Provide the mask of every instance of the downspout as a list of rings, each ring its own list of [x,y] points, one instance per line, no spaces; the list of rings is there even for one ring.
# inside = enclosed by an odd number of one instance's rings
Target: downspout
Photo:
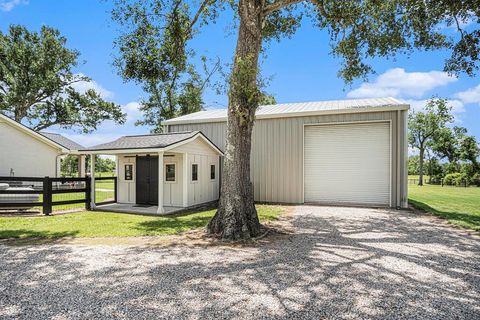
[[[402,177],[404,184],[402,191],[403,195],[402,208],[408,208],[408,162],[407,164],[408,159],[409,158],[405,158],[403,163],[404,169],[403,175]],[[403,134],[402,132],[404,142],[403,147],[403,154],[407,156],[408,157],[408,110],[404,110],[402,115],[403,121]]]
[[[401,207],[401,191],[403,188],[403,184],[404,182],[402,181],[400,172],[401,170],[401,166],[400,165],[402,161],[401,160],[402,156],[400,152],[401,148],[400,149],[401,135],[401,111],[397,109],[397,157],[396,161],[397,167],[396,174],[397,178],[396,189],[397,193],[396,200],[396,207],[399,208]]]

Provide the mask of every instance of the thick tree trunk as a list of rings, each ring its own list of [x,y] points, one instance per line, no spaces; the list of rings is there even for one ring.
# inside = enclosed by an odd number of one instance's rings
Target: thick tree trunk
[[[419,181],[418,185],[421,186],[423,186],[423,182],[424,158],[424,151],[425,151],[423,146],[420,147],[419,162]]]
[[[26,109],[25,107],[21,107],[17,106],[16,108],[15,106],[14,118],[15,116],[15,121],[20,123],[22,119],[26,116]]]
[[[233,69],[230,82],[227,130],[227,139],[226,143],[221,193],[218,211],[209,223],[207,228],[208,232],[227,240],[247,239],[257,236],[261,233],[261,225],[254,205],[253,188],[250,179],[250,164],[251,138],[254,122],[255,110],[258,105],[258,92],[257,83],[258,59],[261,48],[262,34],[262,10],[263,2],[259,0],[240,0],[239,5],[240,25]]]

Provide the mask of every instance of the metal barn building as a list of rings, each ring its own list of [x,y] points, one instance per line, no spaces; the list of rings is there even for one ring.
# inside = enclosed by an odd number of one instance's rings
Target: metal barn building
[[[407,115],[409,106],[394,98],[374,98],[271,105],[258,107],[253,134],[251,164],[251,177],[253,182],[255,200],[259,202],[282,203],[312,203],[375,206],[407,207],[407,161],[408,157],[407,126]],[[227,109],[216,109],[203,111],[168,120],[163,123],[167,132],[200,131],[223,151],[225,146]]]

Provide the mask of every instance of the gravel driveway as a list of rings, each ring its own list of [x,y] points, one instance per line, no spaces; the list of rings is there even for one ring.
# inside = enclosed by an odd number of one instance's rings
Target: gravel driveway
[[[295,208],[292,220],[294,235],[257,247],[201,246],[167,246],[60,245],[12,246],[0,245],[0,318],[44,319],[157,318],[193,319],[204,318],[242,318],[309,319],[329,318],[426,319],[480,319],[480,240],[427,217],[417,216],[411,213],[372,209],[301,206]]]

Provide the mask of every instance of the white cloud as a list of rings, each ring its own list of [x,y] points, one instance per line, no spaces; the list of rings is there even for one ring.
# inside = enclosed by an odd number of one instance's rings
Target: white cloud
[[[29,1],[25,0],[0,0],[0,10],[5,12],[9,12],[10,11],[17,6],[22,5],[27,5]]]
[[[141,105],[139,102],[130,102],[127,104],[122,106],[122,110],[126,113],[126,122],[128,123],[132,123],[139,119],[142,115],[142,113],[139,109]]]
[[[402,68],[393,68],[378,76],[373,82],[363,83],[360,87],[349,92],[346,96],[354,98],[395,97],[413,97],[418,98],[425,94],[428,91],[440,86],[444,86],[452,82],[458,81],[456,77],[449,76],[447,73],[439,71],[419,72],[407,72]]]
[[[93,80],[89,81],[85,81],[77,82],[73,84],[72,85],[73,88],[82,93],[83,93],[90,89],[93,89],[98,92],[103,99],[112,98],[113,96],[113,92],[109,91]],[[76,75],[79,76],[86,76],[80,73]]]
[[[480,104],[480,85],[477,85],[477,86],[455,94],[454,96],[459,99],[464,103],[476,103]]]

